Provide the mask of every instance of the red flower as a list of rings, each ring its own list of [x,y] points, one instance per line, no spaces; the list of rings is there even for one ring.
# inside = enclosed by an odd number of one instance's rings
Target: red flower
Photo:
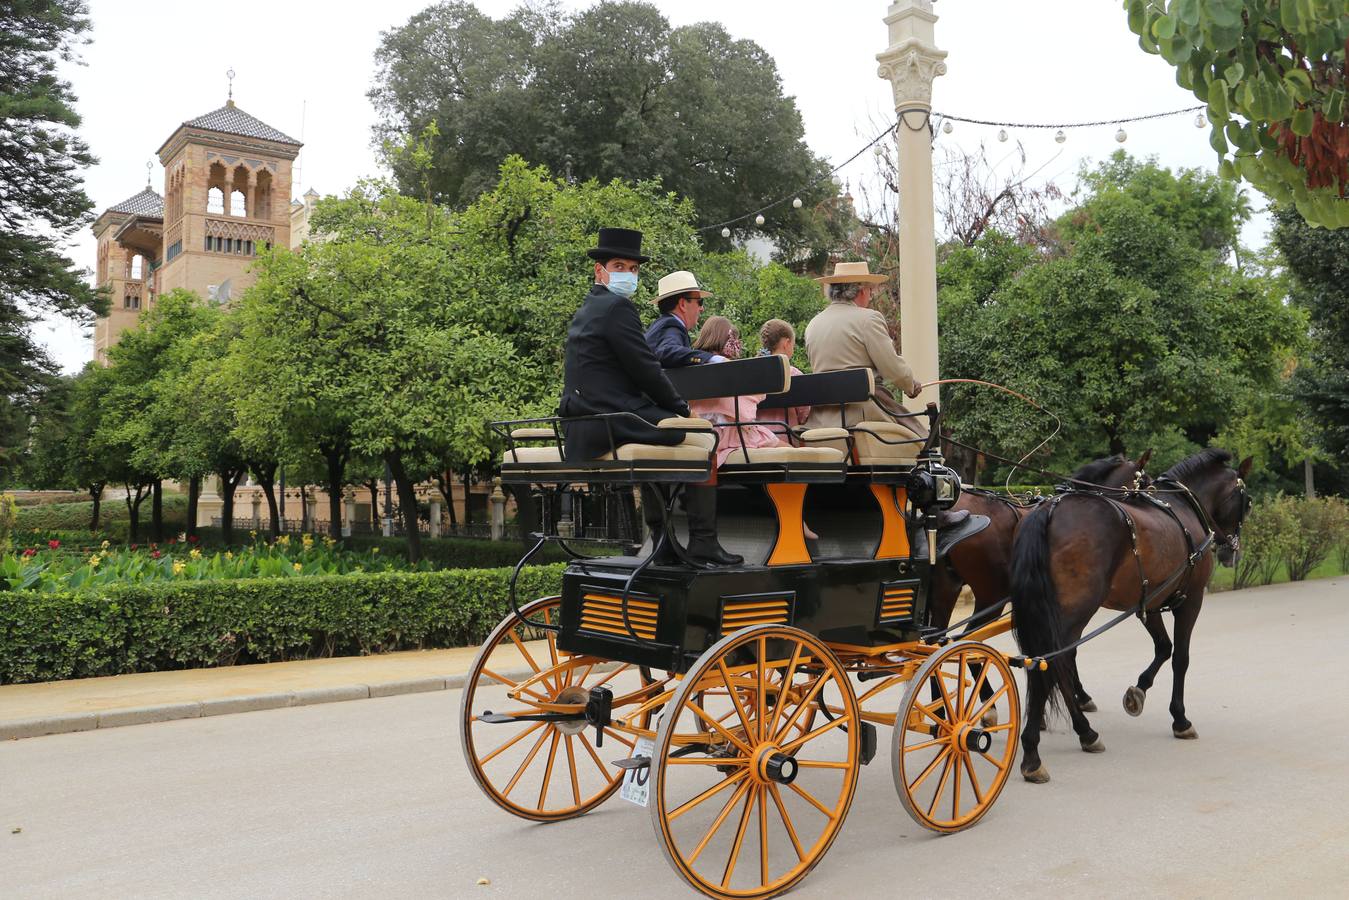
[[[134,551],[138,549],[138,545],[134,543],[130,545],[130,550]]]
[[[157,549],[157,544],[152,542],[149,546],[153,550]]]
[[[154,550],[151,555],[153,559],[160,559],[161,555],[160,551]]]
[[[199,536],[195,535],[189,535],[187,539],[189,543],[196,544],[199,540]]]
[[[35,556],[37,552],[35,548],[26,548],[21,556],[27,557],[31,557]]]
[[[176,538],[172,538],[167,541],[167,545],[172,545],[176,544]]]
[[[60,544],[60,540],[52,539],[54,540],[49,540],[48,545],[50,549],[55,550],[59,548]]]

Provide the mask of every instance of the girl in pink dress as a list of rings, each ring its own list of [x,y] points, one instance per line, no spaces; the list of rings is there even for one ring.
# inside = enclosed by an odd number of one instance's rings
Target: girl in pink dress
[[[719,398],[693,401],[690,405],[691,415],[706,419],[717,427],[719,439],[717,454],[718,468],[740,447],[755,448],[790,446],[781,426],[772,427],[759,424],[735,424],[737,420],[741,423],[751,423],[758,419],[758,405],[765,395],[743,395],[737,398]],[[703,324],[693,348],[714,354],[714,363],[740,358],[743,349],[738,332],[727,318],[713,315]]]

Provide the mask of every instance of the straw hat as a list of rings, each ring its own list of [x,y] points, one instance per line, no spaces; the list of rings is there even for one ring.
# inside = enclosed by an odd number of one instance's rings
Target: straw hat
[[[674,296],[691,293],[695,294],[699,297],[708,297],[712,296],[711,292],[702,289],[693,273],[681,270],[673,272],[660,279],[657,290],[657,296],[653,302],[658,304],[665,299]]]
[[[814,279],[818,282],[825,285],[850,283],[881,284],[889,280],[888,276],[869,273],[869,264],[865,261],[859,262],[841,262],[837,264],[833,275]]]

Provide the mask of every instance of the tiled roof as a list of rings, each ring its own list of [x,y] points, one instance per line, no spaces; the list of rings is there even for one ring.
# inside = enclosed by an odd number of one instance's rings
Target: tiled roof
[[[299,146],[301,142],[284,134],[238,108],[231,101],[224,106],[191,120],[184,122],[185,126],[201,128],[231,134],[262,139]]]
[[[147,186],[145,189],[133,196],[108,208],[108,212],[126,213],[136,215],[162,218],[164,209],[163,198],[151,188]]]

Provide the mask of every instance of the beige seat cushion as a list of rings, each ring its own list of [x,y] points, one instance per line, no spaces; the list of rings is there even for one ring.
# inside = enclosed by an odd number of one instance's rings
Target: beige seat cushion
[[[521,441],[526,440],[555,440],[557,436],[553,429],[541,427],[534,427],[532,428],[519,428],[512,431],[511,436],[513,440]]]
[[[561,451],[557,446],[550,447],[522,447],[506,452],[502,459],[502,464],[527,464],[558,463],[562,462]]]
[[[803,442],[816,443],[838,440],[846,441],[849,436],[847,429],[841,428],[822,427],[807,430],[800,432],[799,437]]]
[[[706,461],[709,457],[713,439],[708,435],[695,434],[688,436],[682,444],[671,446],[633,443],[623,445],[617,448],[617,454],[607,454],[600,459],[604,460],[617,459],[623,461],[650,460]]]
[[[747,464],[818,463],[840,463],[844,458],[843,452],[832,448],[818,447],[768,447],[766,448],[739,448],[731,452],[723,464]]]
[[[885,465],[914,463],[923,446],[923,440],[907,428],[895,422],[862,422],[851,428],[860,465]]]
[[[661,420],[656,426],[660,428],[671,428],[710,432],[714,429],[712,423],[705,419],[692,417],[671,417]]]

